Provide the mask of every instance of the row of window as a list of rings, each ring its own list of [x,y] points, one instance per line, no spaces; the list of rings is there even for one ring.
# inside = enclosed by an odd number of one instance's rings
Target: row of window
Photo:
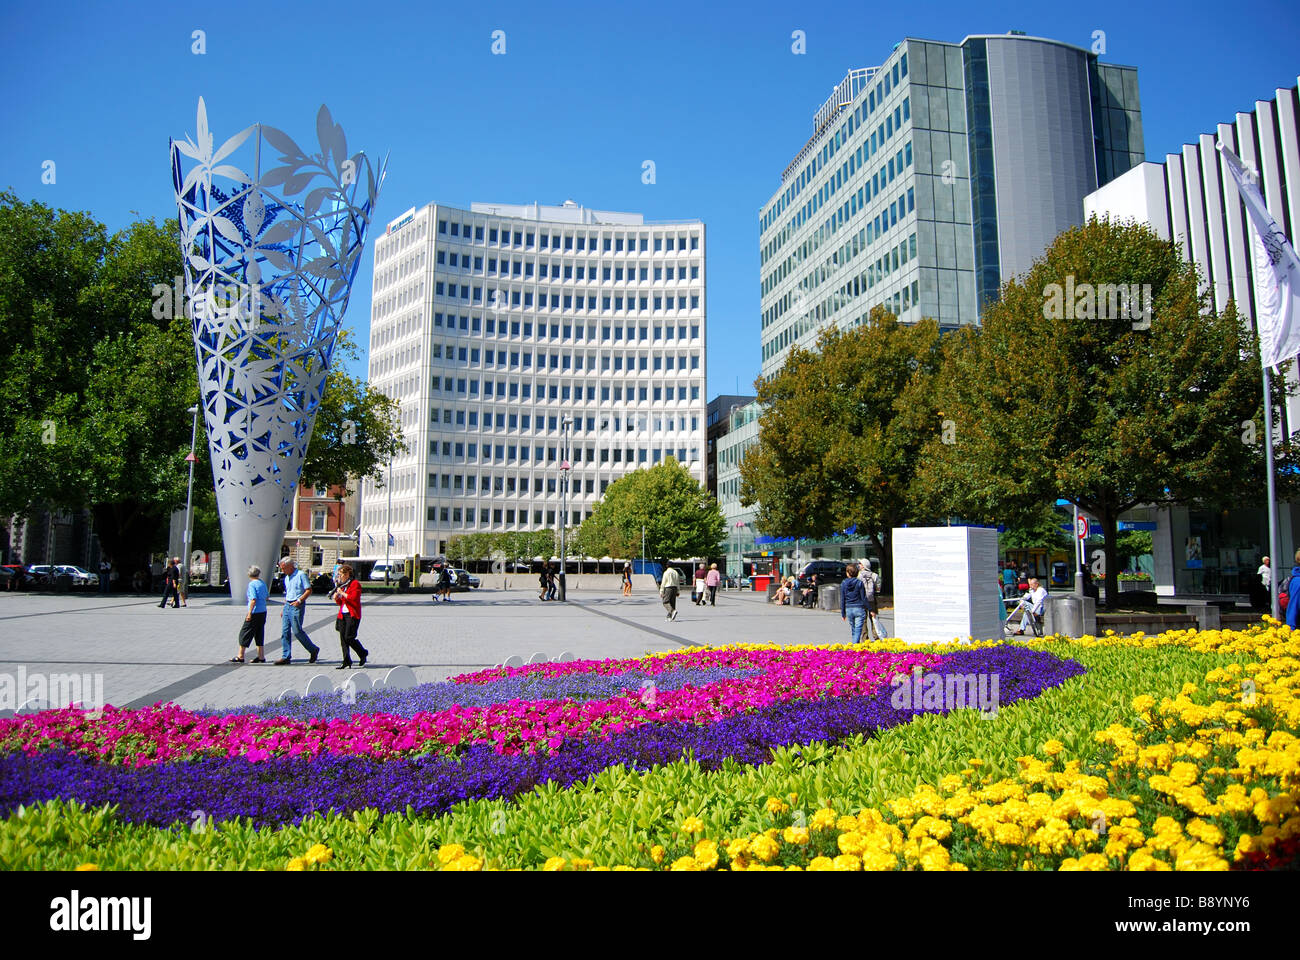
[[[626,402],[668,402],[700,399],[700,385],[668,386],[641,387],[604,386],[600,388],[602,402],[610,401],[612,392],[612,402],[623,402],[626,391]],[[479,397],[480,381],[476,378],[435,377],[431,379],[430,392],[472,397]],[[541,383],[537,385],[536,400],[583,400],[582,385]],[[519,399],[532,399],[532,383],[512,380],[496,382],[496,396],[500,398]],[[484,378],[482,397],[493,397],[493,381]],[[596,387],[589,384],[586,388],[586,400],[594,403]]]
[[[437,341],[432,344],[431,360],[475,366],[531,369],[535,355],[530,351],[509,351],[460,346]],[[698,370],[700,366],[700,355],[668,354],[656,352],[650,355],[632,356],[603,354],[600,358],[600,371],[622,371],[625,363],[628,371],[676,371]],[[536,355],[537,370],[584,371],[584,354],[550,353],[538,351]],[[597,359],[595,354],[585,354],[587,371],[596,371]]]
[[[822,151],[809,162],[773,206],[760,220],[760,232],[768,229],[799,195],[801,191],[816,175],[823,165],[831,159],[841,144],[846,142],[853,132],[873,115],[878,107],[882,107],[891,90],[898,87],[908,74],[907,55],[905,51],[890,72],[886,71],[874,90],[868,90],[867,96],[847,118],[836,133],[823,147]]]
[[[596,252],[598,241],[603,241],[602,250],[608,252],[649,252],[652,242],[654,252],[699,249],[699,235],[675,234],[649,236],[642,233],[630,236],[618,235],[578,234],[569,232],[553,233],[528,229],[513,230],[508,228],[489,227],[487,231],[487,244],[527,248],[574,250],[590,250]],[[484,226],[439,219],[438,224],[438,235],[476,243],[484,242]]]
[[[508,290],[491,290],[490,306],[494,309],[582,310],[606,312],[615,311],[699,310],[701,295],[679,296],[601,296],[599,309],[596,295],[538,293],[534,304],[534,291]],[[439,280],[434,283],[435,296],[476,303],[483,303],[483,286],[459,284]]]
[[[625,422],[627,431],[644,431],[652,429],[656,432],[697,431],[699,426],[699,417],[686,415],[652,416],[645,414],[632,414],[627,416],[606,414],[590,415],[576,413],[568,417],[573,434],[605,432],[611,429],[617,432],[623,431]],[[482,410],[482,430],[529,431],[533,429],[540,432],[555,432],[561,428],[560,415],[495,412]],[[435,426],[441,424],[447,428],[476,429],[480,427],[480,410],[459,408],[436,408],[431,411],[430,422]]]
[[[501,318],[447,314],[434,312],[434,328],[456,329],[473,334],[484,332],[489,335],[530,338],[534,336],[534,321]],[[682,340],[699,338],[702,327],[697,324],[628,326],[624,327],[605,324],[599,327],[601,341],[637,340],[641,341]],[[596,341],[598,328],[593,325],[537,322],[536,327],[536,339]]]
[[[438,266],[489,275],[571,281],[646,282],[676,282],[699,278],[699,264],[689,264],[649,266],[602,266],[543,261],[541,262],[487,258],[485,271],[482,255],[459,254],[452,251],[438,250],[435,259]]]
[[[913,280],[909,285],[905,285],[892,295],[887,295],[862,313],[851,325],[858,326],[868,321],[871,307],[880,305],[897,317],[913,307],[919,307],[919,280]],[[765,363],[803,335],[817,328],[822,318],[810,315],[793,324],[772,340],[763,345],[762,356]],[[836,294],[825,305],[827,314],[832,314],[853,300],[856,295]]]
[[[495,444],[449,440],[434,440],[429,443],[429,459],[459,462],[510,463],[558,463],[559,448],[555,446],[519,444]],[[637,447],[615,448],[571,447],[572,462],[576,465],[584,462],[606,464],[657,462],[674,455],[682,463],[699,461],[698,447],[656,448]]]
[[[503,517],[503,508],[479,508],[479,525],[484,526],[502,526],[531,529],[541,527],[544,515],[546,527],[553,527],[556,522],[556,509],[534,509],[531,527],[528,521],[528,510],[505,508]],[[474,507],[441,507],[429,506],[427,510],[427,523],[432,524],[474,526]],[[584,517],[584,511],[573,510],[571,514],[570,526],[578,526]],[[586,510],[585,517],[590,517],[592,510]]]

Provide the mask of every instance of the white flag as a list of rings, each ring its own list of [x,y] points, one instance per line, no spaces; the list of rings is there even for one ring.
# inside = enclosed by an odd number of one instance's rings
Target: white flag
[[[1252,238],[1256,269],[1256,325],[1260,339],[1261,361],[1265,367],[1274,367],[1300,354],[1300,260],[1281,227],[1270,213],[1260,192],[1238,157],[1221,142],[1218,147],[1237,186],[1253,227]]]

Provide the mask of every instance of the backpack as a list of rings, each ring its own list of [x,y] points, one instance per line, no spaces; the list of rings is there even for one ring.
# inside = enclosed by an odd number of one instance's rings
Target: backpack
[[[877,578],[874,572],[868,570],[868,574],[863,582],[864,594],[867,601],[871,602],[875,600],[877,589]]]

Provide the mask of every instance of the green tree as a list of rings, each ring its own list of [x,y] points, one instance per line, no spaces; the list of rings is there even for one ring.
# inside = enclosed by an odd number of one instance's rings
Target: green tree
[[[725,522],[716,501],[675,458],[670,456],[662,463],[626,474],[611,484],[576,534],[576,548],[588,556],[630,556],[629,546],[640,542],[641,530],[645,525],[647,549],[657,558],[670,559],[714,556],[725,535]]]
[[[1263,492],[1262,448],[1243,441],[1243,420],[1261,423],[1260,374],[1256,344],[1232,306],[1215,313],[1207,293],[1201,296],[1196,268],[1182,260],[1177,248],[1142,225],[1094,220],[1061,234],[1022,279],[1005,283],[998,302],[986,308],[979,333],[966,329],[946,340],[944,373],[938,380],[938,406],[955,424],[952,444],[934,438],[927,446],[922,484],[933,508],[974,520],[1020,524],[1059,496],[1099,519],[1105,540],[1107,599],[1117,603],[1118,516],[1137,505],[1200,502],[1218,504]],[[1150,290],[1128,317],[1110,308],[1106,284]],[[1075,290],[1074,302],[1059,310],[1069,289]]]
[[[816,351],[794,349],[776,375],[756,383],[758,402],[763,406],[757,443],[747,451],[741,463],[741,502],[747,506],[758,503],[758,527],[774,537],[825,538],[855,526],[880,550],[886,591],[891,588],[892,528],[928,519],[917,501],[914,479],[922,446],[942,428],[933,400],[933,382],[941,360],[939,329],[932,319],[905,327],[889,312],[876,307],[865,325],[847,331],[828,327],[819,337]]]
[[[1008,526],[1006,530],[999,538],[999,545],[1004,549],[1018,549],[1045,548],[1051,550],[1068,550],[1071,546],[1070,534],[1061,529],[1061,524],[1068,519],[1054,509],[1052,505],[1044,503],[1038,512],[1029,514],[1017,524]]]

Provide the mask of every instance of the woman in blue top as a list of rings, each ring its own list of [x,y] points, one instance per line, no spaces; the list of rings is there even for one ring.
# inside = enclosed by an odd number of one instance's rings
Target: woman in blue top
[[[1297,625],[1297,615],[1300,610],[1300,550],[1296,550],[1295,563],[1288,582],[1287,590],[1289,594],[1288,603],[1285,612],[1285,623],[1294,629]]]
[[[245,651],[251,642],[257,645],[257,656],[252,663],[265,663],[264,648],[264,638],[267,609],[268,588],[265,582],[260,579],[260,568],[252,565],[247,572],[249,582],[246,593],[248,604],[245,620],[241,628],[238,641],[238,655],[229,660],[233,663],[245,663]]]

